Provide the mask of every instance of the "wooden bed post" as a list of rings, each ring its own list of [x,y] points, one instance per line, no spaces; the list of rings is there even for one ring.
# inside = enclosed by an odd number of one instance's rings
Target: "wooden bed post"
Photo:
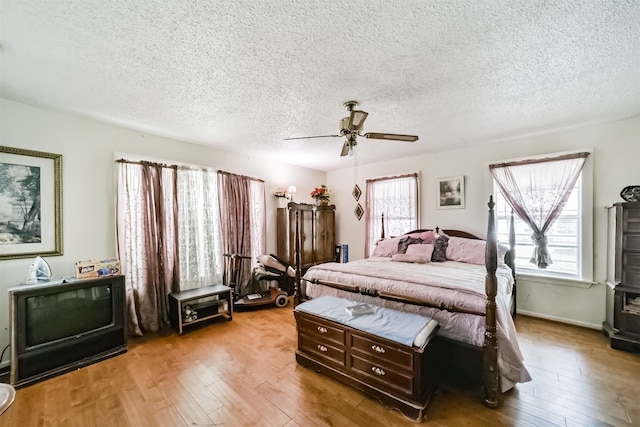
[[[485,389],[485,404],[489,407],[494,408],[498,406],[499,375],[498,364],[497,319],[497,307],[496,303],[497,285],[496,268],[497,270],[497,241],[496,237],[494,208],[495,204],[491,195],[488,204],[489,209],[487,235],[485,260],[487,273],[485,278],[486,306],[486,319],[483,355],[483,381]]]
[[[300,254],[300,241],[299,218],[299,213],[297,209],[295,211],[295,221],[294,244],[294,255],[295,271],[294,294],[294,307],[300,303],[301,295],[301,277]]]
[[[512,209],[510,218],[509,239],[509,257],[510,257],[508,265],[511,267],[514,281],[513,289],[512,294],[512,317],[515,318],[517,311],[517,287],[515,282],[516,278],[516,271],[515,267],[516,257],[516,253],[515,249],[516,241],[514,221],[514,212]]]

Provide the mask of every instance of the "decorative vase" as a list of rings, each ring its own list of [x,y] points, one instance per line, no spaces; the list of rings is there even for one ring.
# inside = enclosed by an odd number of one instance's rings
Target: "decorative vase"
[[[323,199],[317,199],[317,204],[320,206],[328,206],[329,202],[329,200]]]

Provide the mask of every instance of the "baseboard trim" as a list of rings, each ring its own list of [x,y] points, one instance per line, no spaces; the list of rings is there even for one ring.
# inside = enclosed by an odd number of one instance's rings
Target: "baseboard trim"
[[[532,312],[525,310],[517,310],[517,314],[527,315],[525,316],[540,318],[573,325],[587,328],[597,330],[602,330],[602,324],[592,324],[587,322],[583,322],[565,318]]]

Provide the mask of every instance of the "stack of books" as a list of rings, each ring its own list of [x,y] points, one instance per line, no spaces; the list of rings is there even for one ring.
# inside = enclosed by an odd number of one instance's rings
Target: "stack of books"
[[[345,310],[349,315],[353,316],[357,316],[370,313],[373,313],[372,307],[369,305],[364,303],[360,303],[352,306],[346,307],[345,306]]]

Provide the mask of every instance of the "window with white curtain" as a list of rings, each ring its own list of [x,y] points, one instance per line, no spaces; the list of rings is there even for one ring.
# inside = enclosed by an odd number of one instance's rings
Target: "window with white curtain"
[[[220,222],[218,204],[217,171],[210,169],[183,167],[177,168],[179,246],[180,284],[181,290],[193,289],[217,283],[222,283],[222,249],[220,237]]]
[[[496,205],[496,226],[499,242],[508,242],[509,225],[513,207],[516,239],[516,271],[521,274],[577,281],[591,281],[593,276],[593,163],[588,161],[591,150],[548,154],[489,165],[492,176]],[[541,263],[541,250],[546,261]],[[509,191],[506,198],[502,191]]]
[[[384,235],[388,237],[405,233],[418,227],[418,173],[407,175],[366,180],[366,230],[365,257],[368,257],[373,250],[376,241],[382,236],[382,218],[384,214]]]
[[[259,255],[265,254],[266,248],[266,236],[265,232],[266,228],[266,211],[265,188],[263,181],[253,180],[250,183],[251,213],[251,252],[252,260],[254,263]]]
[[[516,271],[523,273],[543,274],[571,278],[580,278],[582,269],[582,179],[579,178],[562,212],[546,234],[548,241],[547,247],[553,261],[542,273],[535,265],[530,262],[531,254],[534,249],[534,244],[531,239],[531,230],[525,222],[514,216],[514,226],[516,237]],[[509,223],[511,214],[511,208],[497,186],[495,186],[496,202],[495,210],[496,214],[498,240],[502,242],[508,242]]]

